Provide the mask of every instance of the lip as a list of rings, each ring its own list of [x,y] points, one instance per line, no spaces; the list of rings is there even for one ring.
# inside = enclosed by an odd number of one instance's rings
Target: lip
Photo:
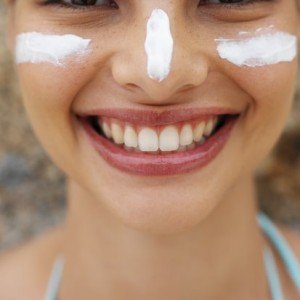
[[[190,150],[175,153],[163,154],[155,154],[127,151],[114,143],[98,134],[89,123],[87,118],[83,116],[78,117],[93,146],[100,155],[112,166],[122,171],[136,175],[149,176],[161,176],[174,175],[186,173],[205,167],[210,162],[219,154],[226,144],[230,136],[231,131],[239,118],[238,112],[226,109],[211,110],[211,109],[201,113],[201,116],[223,114],[231,114],[236,116],[228,119],[224,125],[202,145]],[[145,125],[149,124],[149,122],[161,125],[173,122],[175,118],[177,122],[194,118],[200,116],[199,112],[193,110],[193,116],[189,115],[188,119],[184,117],[188,110],[184,110],[177,114],[170,112],[157,113],[147,112],[142,115],[136,115],[128,114],[133,110],[118,111],[110,110],[92,111],[91,115],[104,115],[107,117],[116,117],[120,119],[137,123],[141,123]]]
[[[204,120],[209,118],[209,117],[226,114],[239,114],[242,112],[240,111],[228,108],[217,108],[212,107],[208,108],[194,108],[176,109],[165,111],[144,110],[134,109],[93,109],[86,111],[80,115],[80,117],[97,116],[104,116],[109,118],[113,118],[121,120],[121,121],[139,125],[150,126],[155,126],[171,124],[196,119],[200,120],[202,119]]]

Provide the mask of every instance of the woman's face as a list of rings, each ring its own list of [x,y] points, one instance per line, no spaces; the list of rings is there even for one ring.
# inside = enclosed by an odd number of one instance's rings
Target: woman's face
[[[253,66],[239,66],[219,56],[216,38],[243,39],[269,30],[286,32],[298,36],[299,20],[298,11],[295,0],[220,1],[214,0],[132,0],[108,1],[64,0],[65,4],[73,2],[74,6],[62,5],[64,1],[28,0],[17,0],[11,7],[9,34],[9,47],[14,52],[17,35],[26,32],[35,32],[54,35],[72,34],[90,40],[90,51],[79,59],[71,56],[66,59],[63,66],[47,62],[18,64],[17,68],[25,107],[37,136],[54,161],[81,190],[86,196],[95,199],[125,223],[139,229],[163,232],[179,231],[196,224],[208,214],[220,201],[224,201],[254,170],[257,165],[273,147],[283,129],[292,103],[298,60]],[[183,122],[174,124],[172,117],[167,120],[160,113],[174,109],[178,112],[189,109],[197,113],[197,118],[205,122],[222,112],[239,114],[228,136],[224,134],[211,141],[206,154],[204,143],[195,164],[182,147],[182,158],[172,152],[181,163],[163,167],[152,162],[164,162],[163,155],[171,155],[166,151],[159,153],[139,153],[124,149],[113,158],[111,153],[103,154],[103,145],[95,142],[88,134],[79,116],[97,114],[102,121],[111,111],[118,112],[113,121],[123,126],[125,121],[134,128],[137,135],[144,129],[145,144],[157,129],[158,135],[169,125],[173,125],[165,133],[165,138],[170,140],[175,128],[179,134],[184,123],[189,134],[190,126],[195,126],[187,115],[183,115]],[[144,48],[146,37],[151,39],[151,35],[147,30],[147,23],[155,8],[162,9],[167,17],[174,44],[169,73],[161,81],[151,78],[147,65],[150,59]],[[145,156],[141,159],[139,155],[152,155],[150,164]],[[162,137],[159,143],[169,145]],[[182,163],[183,156],[187,158],[188,163]],[[124,151],[130,152],[128,161]],[[168,39],[161,38],[160,44]],[[114,135],[119,130],[116,125]],[[189,139],[188,134],[182,139]],[[165,25],[162,31],[169,28]]]

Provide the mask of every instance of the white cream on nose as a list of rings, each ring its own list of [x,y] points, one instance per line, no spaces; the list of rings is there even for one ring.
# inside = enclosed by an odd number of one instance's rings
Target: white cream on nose
[[[253,35],[249,37],[252,34],[248,32],[240,32],[238,38],[232,39],[220,38],[215,40],[217,43],[217,50],[220,57],[240,67],[244,66],[253,67],[258,67],[276,64],[282,62],[291,62],[297,55],[297,37],[289,33],[281,31],[274,31],[272,26],[269,27],[257,29]]]
[[[147,34],[145,44],[145,48],[148,58],[147,69],[149,77],[160,82],[165,79],[168,75],[170,71],[173,51],[173,40],[170,28],[170,21],[168,16],[166,12],[161,9],[154,9],[148,21],[147,26]]]
[[[35,32],[27,32],[19,34],[16,38],[15,59],[16,64],[27,63],[41,63],[45,62],[53,64],[58,66],[62,66],[64,59],[71,55],[81,56],[85,55],[90,52],[89,46],[91,39],[84,39],[78,36],[70,34],[60,35],[53,35]]]

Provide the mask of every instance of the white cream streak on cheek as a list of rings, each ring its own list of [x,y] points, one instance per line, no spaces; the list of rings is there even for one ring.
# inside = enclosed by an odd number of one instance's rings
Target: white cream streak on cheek
[[[148,21],[147,26],[147,34],[145,44],[145,48],[148,58],[147,70],[150,78],[160,81],[164,80],[168,75],[170,71],[173,51],[173,40],[172,35],[170,29],[170,23],[168,15],[164,11],[160,9],[154,9]]]
[[[256,32],[257,36],[245,38],[243,37],[249,33],[241,31],[239,39],[228,39],[222,38],[214,40],[218,43],[217,50],[220,57],[238,66],[242,66],[255,67],[276,64],[282,62],[290,62],[297,56],[297,37],[288,33],[280,31],[263,33],[264,29],[258,29]],[[270,27],[265,29],[268,31]]]
[[[16,39],[15,58],[16,63],[20,64],[23,63],[41,63],[45,62],[60,66],[63,66],[63,60],[67,57],[71,55],[76,55],[81,56],[85,55],[90,52],[89,45],[91,40],[82,38],[78,36],[70,34],[62,35],[54,35],[46,34],[35,32],[28,32],[19,34]]]

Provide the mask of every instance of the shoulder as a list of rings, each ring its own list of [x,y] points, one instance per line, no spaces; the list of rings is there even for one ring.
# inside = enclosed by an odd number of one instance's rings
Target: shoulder
[[[44,233],[32,239],[26,243],[0,255],[0,299],[12,300],[27,299],[42,299],[47,285],[48,278],[52,269],[52,265],[59,248],[61,237],[61,229],[55,228]],[[28,295],[25,298],[24,295]]]

